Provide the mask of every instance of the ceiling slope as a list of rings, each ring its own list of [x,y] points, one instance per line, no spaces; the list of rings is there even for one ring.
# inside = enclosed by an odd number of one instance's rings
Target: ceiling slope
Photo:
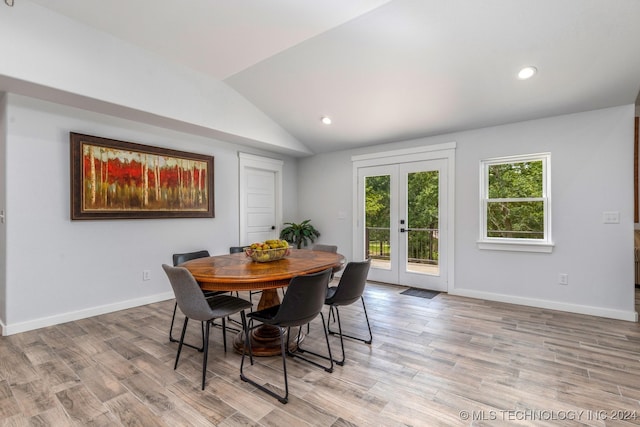
[[[640,89],[640,0],[561,0],[422,0],[301,2],[297,0],[278,1],[170,0],[30,0],[148,50],[166,59],[222,80],[315,153],[362,146],[634,103]],[[526,82],[516,79],[516,72],[525,65],[536,65],[539,73]],[[334,119],[331,126],[322,125],[319,119],[326,114]]]

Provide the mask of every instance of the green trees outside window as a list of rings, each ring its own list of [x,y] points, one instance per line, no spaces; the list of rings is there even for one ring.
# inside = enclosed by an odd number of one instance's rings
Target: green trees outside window
[[[489,182],[487,208],[487,237],[544,239],[544,209],[542,197],[542,161],[512,163],[489,165]]]
[[[438,258],[439,216],[439,171],[434,171],[410,172],[407,177],[407,224],[411,231],[408,232],[408,238],[407,255],[410,262],[437,264]]]
[[[548,184],[547,175],[548,155],[524,156],[507,161],[498,159],[484,162],[483,168],[484,238],[548,240]]]
[[[365,178],[365,218],[367,253],[368,257],[385,259],[389,259],[390,249],[390,175],[383,175],[381,176],[370,176]]]
[[[407,177],[407,215],[405,227],[408,231],[407,255],[410,262],[431,263],[437,263],[438,257],[438,224],[439,204],[438,183],[439,175],[437,171],[411,172]],[[389,259],[390,251],[390,210],[391,178],[388,174],[379,176],[370,176],[365,178],[365,212],[366,242],[369,256],[381,259]]]

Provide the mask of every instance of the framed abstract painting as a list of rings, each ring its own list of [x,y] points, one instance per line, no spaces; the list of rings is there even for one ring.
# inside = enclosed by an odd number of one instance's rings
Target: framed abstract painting
[[[214,218],[214,158],[210,156],[75,133],[70,133],[71,159],[71,220],[110,219],[173,218]]]

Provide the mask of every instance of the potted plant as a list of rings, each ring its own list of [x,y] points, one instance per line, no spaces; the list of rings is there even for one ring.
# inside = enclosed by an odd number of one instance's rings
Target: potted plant
[[[320,232],[311,224],[309,219],[307,219],[298,224],[290,222],[285,223],[286,228],[281,229],[280,238],[286,240],[294,245],[299,249],[303,246],[301,245],[307,246],[309,242],[314,242],[316,238],[320,236]]]

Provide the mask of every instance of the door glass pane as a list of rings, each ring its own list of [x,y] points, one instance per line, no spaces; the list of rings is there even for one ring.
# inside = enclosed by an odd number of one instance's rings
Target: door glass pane
[[[365,177],[365,257],[372,259],[372,268],[378,268],[391,269],[390,254],[391,249],[390,236],[390,175]]]
[[[406,270],[415,273],[438,275],[439,271],[438,253],[439,223],[439,171],[409,172],[407,179],[407,213],[406,236],[407,251]]]

